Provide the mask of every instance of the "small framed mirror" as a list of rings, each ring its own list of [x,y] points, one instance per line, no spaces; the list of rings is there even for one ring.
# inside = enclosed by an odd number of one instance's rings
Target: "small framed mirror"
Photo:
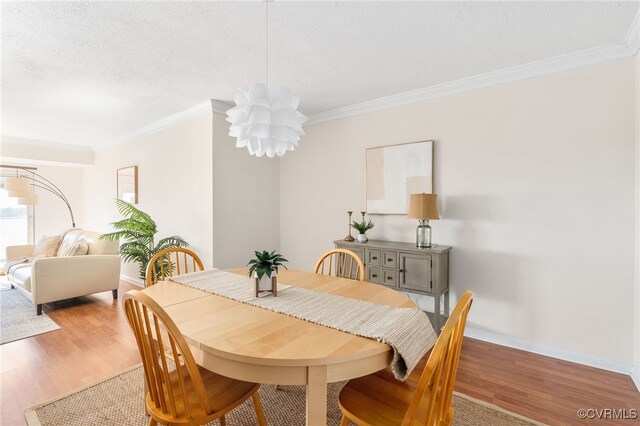
[[[130,203],[134,204],[138,203],[138,166],[131,166],[129,167],[121,168],[117,170],[117,198]]]

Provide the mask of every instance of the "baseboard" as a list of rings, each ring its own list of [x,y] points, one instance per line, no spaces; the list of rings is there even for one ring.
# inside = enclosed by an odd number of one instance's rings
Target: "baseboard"
[[[122,275],[120,275],[120,280],[124,281],[128,283],[136,285],[141,287],[145,287],[144,283],[141,279],[137,278],[133,278],[128,276]]]
[[[632,372],[631,377],[638,391],[640,391],[640,367],[634,367]]]
[[[580,353],[541,344],[482,330],[467,326],[465,332],[465,336],[480,340],[487,342],[522,350],[562,360],[576,363],[609,371],[631,376],[638,387],[638,375],[634,378],[632,374],[634,368],[630,365],[608,360]]]

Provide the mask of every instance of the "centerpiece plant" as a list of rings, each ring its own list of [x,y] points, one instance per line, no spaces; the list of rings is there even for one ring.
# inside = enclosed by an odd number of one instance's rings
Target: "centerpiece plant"
[[[271,252],[265,251],[255,251],[255,257],[248,262],[248,266],[250,264],[249,273],[250,278],[255,272],[257,279],[262,279],[265,274],[269,279],[275,271],[276,274],[280,265],[286,269],[288,268],[283,263],[289,261],[275,250]]]
[[[126,262],[139,263],[139,278],[144,281],[146,277],[147,266],[150,260],[154,255],[167,248],[184,247],[190,246],[182,237],[175,235],[163,238],[155,244],[155,236],[158,232],[157,225],[150,215],[125,201],[117,199],[116,204],[117,210],[124,218],[111,224],[117,231],[105,234],[101,238],[107,240],[126,240],[120,246],[119,250],[123,260]],[[168,266],[172,268],[173,264]]]
[[[255,280],[255,288],[256,298],[260,291],[272,291],[277,297],[277,289],[276,278],[279,266],[281,266],[287,269],[284,263],[289,261],[275,250],[271,252],[265,250],[263,251],[255,251],[255,257],[248,262],[249,270],[249,277]]]

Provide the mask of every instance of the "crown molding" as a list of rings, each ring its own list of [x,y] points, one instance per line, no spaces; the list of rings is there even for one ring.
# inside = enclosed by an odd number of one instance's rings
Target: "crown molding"
[[[68,144],[61,143],[50,141],[40,140],[3,135],[2,134],[1,139],[2,144],[19,144],[23,146],[29,146],[35,148],[43,148],[78,152],[89,153],[93,152],[93,148],[89,146]]]
[[[233,105],[228,104],[222,101],[211,99],[211,103],[213,112],[219,113],[222,114],[226,114],[227,110],[233,107]]]
[[[135,139],[157,132],[166,128],[171,127],[195,117],[208,113],[211,113],[213,108],[211,100],[208,100],[197,104],[189,108],[143,127],[119,137],[112,139],[105,144],[99,147],[100,149],[111,146],[116,145]]]
[[[377,99],[345,107],[309,115],[309,119],[305,126],[326,122],[352,116],[437,98],[459,93],[541,76],[567,70],[633,56],[637,53],[640,45],[640,32],[638,28],[638,15],[637,15],[625,41],[604,45],[517,66],[453,81]]]

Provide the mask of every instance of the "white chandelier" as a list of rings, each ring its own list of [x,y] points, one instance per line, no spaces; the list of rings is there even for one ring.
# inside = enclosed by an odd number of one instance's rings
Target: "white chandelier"
[[[268,158],[281,157],[288,151],[294,150],[298,145],[300,138],[304,133],[301,125],[307,121],[306,116],[297,111],[299,100],[287,87],[278,87],[272,95],[267,86],[260,83],[255,83],[247,90],[237,89],[234,96],[235,107],[227,110],[227,121],[231,123],[229,135],[237,138],[236,147],[242,148],[246,146],[250,154],[260,157],[266,154]],[[266,82],[269,83],[268,20],[269,0],[265,4],[265,38]]]
[[[278,87],[273,95],[269,94],[269,89],[263,84],[255,83],[247,90],[237,89],[234,98],[236,106],[227,111],[227,121],[231,123],[229,135],[237,138],[236,147],[247,147],[250,154],[261,158],[265,154],[270,158],[276,156],[281,157],[288,151],[294,150],[298,145],[300,138],[304,133],[301,125],[307,121],[307,117],[296,110],[300,101],[287,87]]]

